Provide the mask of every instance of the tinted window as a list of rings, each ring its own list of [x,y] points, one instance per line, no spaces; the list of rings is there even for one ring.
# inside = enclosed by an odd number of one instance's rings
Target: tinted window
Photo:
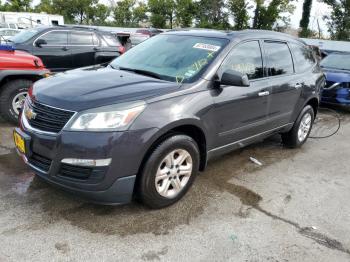
[[[297,74],[298,73],[304,72],[306,70],[310,69],[315,63],[315,59],[313,55],[312,50],[304,46],[297,44],[291,43],[290,46],[292,50],[294,57],[294,63]]]
[[[64,31],[52,31],[40,37],[39,39],[42,39],[46,41],[47,45],[67,45],[68,39],[68,33]]]
[[[267,57],[267,63],[268,71],[270,76],[274,76],[294,73],[293,63],[291,54],[289,48],[286,43],[272,42],[265,42],[264,45]]]
[[[71,32],[70,39],[70,44],[75,45],[94,45],[93,36],[93,34],[89,32]]]
[[[241,44],[233,49],[229,55],[229,56],[225,61],[220,70],[219,74],[222,74],[225,70],[230,69],[240,72],[244,74],[247,74],[249,79],[255,79],[263,77],[263,69],[261,51],[260,46],[258,41],[252,41]]]

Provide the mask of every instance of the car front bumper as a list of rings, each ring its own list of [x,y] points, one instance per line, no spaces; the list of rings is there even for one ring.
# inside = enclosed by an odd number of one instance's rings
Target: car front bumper
[[[149,129],[133,131],[117,132],[78,132],[62,131],[56,135],[51,135],[35,132],[21,123],[21,127],[14,130],[26,139],[26,150],[25,154],[21,153],[17,150],[26,164],[39,176],[50,183],[60,187],[65,190],[88,199],[89,201],[104,204],[122,204],[130,202],[132,199],[136,177],[148,147],[147,141],[156,131],[156,129]],[[102,167],[83,167],[65,164],[61,161],[66,158],[83,159],[111,159],[110,165]]]

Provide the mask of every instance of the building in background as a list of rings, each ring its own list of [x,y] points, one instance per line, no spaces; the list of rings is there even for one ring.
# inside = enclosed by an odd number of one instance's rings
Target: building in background
[[[64,20],[63,16],[59,15],[54,15],[43,13],[38,13],[18,12],[0,12],[0,27],[6,28],[19,29],[31,28],[38,25],[45,25],[49,26],[54,25],[64,25]]]

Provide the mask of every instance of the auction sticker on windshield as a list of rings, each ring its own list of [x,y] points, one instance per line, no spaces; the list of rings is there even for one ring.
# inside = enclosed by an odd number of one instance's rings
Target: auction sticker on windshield
[[[193,47],[194,48],[206,50],[214,52],[217,52],[220,48],[220,46],[213,45],[209,44],[200,43],[196,43]]]

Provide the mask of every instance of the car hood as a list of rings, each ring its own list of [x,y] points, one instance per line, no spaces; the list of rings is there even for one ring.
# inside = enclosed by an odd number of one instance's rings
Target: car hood
[[[74,111],[79,111],[97,107],[131,101],[141,100],[175,91],[179,89],[180,85],[176,83],[160,80],[145,76],[125,71],[116,70],[109,67],[89,67],[65,72],[39,81],[34,84],[32,95],[34,100],[47,105]]]
[[[44,66],[40,58],[34,56],[26,52],[15,50],[17,51],[0,51],[0,69],[15,70],[28,70],[35,69],[35,70],[44,68]]]
[[[339,83],[350,82],[350,72],[348,71],[329,70],[325,70],[326,80],[328,81],[335,82]]]

